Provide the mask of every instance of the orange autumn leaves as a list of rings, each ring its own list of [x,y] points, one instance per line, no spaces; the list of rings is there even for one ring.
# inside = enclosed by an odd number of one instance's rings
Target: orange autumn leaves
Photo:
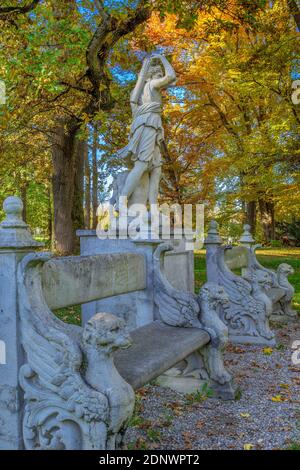
[[[186,199],[208,200],[212,203],[229,198],[227,202],[251,201],[266,193],[274,201],[279,218],[289,217],[299,209],[298,205],[289,204],[289,198],[300,201],[298,188],[297,195],[288,188],[297,186],[297,172],[291,173],[287,160],[291,158],[298,162],[296,129],[300,121],[300,110],[295,109],[289,100],[288,91],[291,84],[291,65],[297,49],[297,34],[293,25],[285,2],[276,2],[276,6],[259,11],[256,30],[240,20],[238,2],[231,2],[230,14],[213,8],[208,12],[201,11],[192,28],[188,30],[176,26],[179,19],[174,15],[166,14],[163,19],[157,14],[153,14],[146,27],[132,42],[136,50],[144,48],[149,52],[158,49],[169,55],[177,73],[177,89],[168,95],[168,103],[165,108],[165,124],[171,162],[177,183],[187,188],[184,194]],[[217,189],[225,186],[231,189],[226,192]],[[168,189],[168,199],[172,195]]]

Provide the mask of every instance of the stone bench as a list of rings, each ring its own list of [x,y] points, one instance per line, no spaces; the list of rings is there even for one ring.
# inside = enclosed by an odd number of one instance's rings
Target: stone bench
[[[239,241],[241,245],[233,247],[231,250],[226,250],[224,254],[225,262],[229,269],[242,269],[242,275],[246,276],[250,273],[262,283],[266,293],[272,302],[272,311],[270,319],[275,320],[285,321],[296,318],[297,314],[292,308],[292,302],[295,290],[288,280],[288,276],[293,274],[294,270],[289,264],[283,263],[278,266],[277,271],[272,270],[265,267],[257,260],[256,253],[256,249],[261,247],[261,245],[256,244],[250,232],[250,226],[245,224],[243,233]],[[265,278],[265,283],[263,282]]]
[[[56,258],[47,252],[34,253],[39,244],[33,241],[21,217],[22,203],[18,198],[11,197],[5,201],[4,207],[7,217],[0,227],[0,281],[1,340],[6,344],[7,358],[0,366],[0,417],[5,434],[0,434],[0,449],[114,449],[119,447],[134,408],[134,389],[148,382],[179,362],[186,362],[191,370],[196,369],[215,391],[216,395],[226,399],[235,398],[230,375],[224,368],[222,353],[227,341],[228,334],[226,326],[219,320],[216,308],[229,302],[223,288],[213,284],[205,284],[198,297],[192,293],[178,291],[169,284],[162,269],[162,256],[172,248],[165,244],[159,245],[154,254],[154,286],[157,317],[152,322],[129,333],[125,321],[110,313],[98,313],[88,320],[83,327],[67,324],[58,319],[50,310],[93,301],[102,298],[145,289],[146,283],[145,257],[138,253],[122,253]]]

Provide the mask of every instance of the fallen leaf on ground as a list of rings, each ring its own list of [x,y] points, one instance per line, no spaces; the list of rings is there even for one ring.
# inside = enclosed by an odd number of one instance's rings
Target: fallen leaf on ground
[[[237,354],[242,354],[246,352],[246,350],[238,346],[236,346],[234,345],[229,343],[226,348],[226,351],[229,352]]]
[[[138,389],[136,393],[142,397],[148,394],[149,394],[149,389],[148,389],[144,387],[143,387],[139,389]]]
[[[271,355],[273,351],[273,349],[269,347],[267,347],[263,349],[263,354],[266,355]]]
[[[192,441],[192,437],[190,433],[191,432],[185,431],[187,432],[183,432],[182,435],[184,441],[185,449],[191,449],[193,448]]]
[[[289,389],[290,385],[289,384],[282,383],[279,385],[281,388],[288,389]]]
[[[151,422],[153,421],[147,420],[146,420],[136,426],[140,429],[145,429],[143,430],[149,429],[153,427],[154,423]]]
[[[248,444],[244,444],[244,450],[252,450],[254,447],[254,445],[249,443]]]
[[[196,424],[196,428],[199,429],[204,428],[202,427],[206,424],[202,421],[198,421]]]
[[[276,395],[276,396],[271,397],[271,401],[276,402],[282,402],[286,400],[286,398],[280,395]]]
[[[298,367],[299,368],[295,367],[289,367],[288,370],[290,371],[299,373],[300,368]]]
[[[240,416],[243,418],[249,418],[250,416],[250,414],[248,413],[240,413]]]

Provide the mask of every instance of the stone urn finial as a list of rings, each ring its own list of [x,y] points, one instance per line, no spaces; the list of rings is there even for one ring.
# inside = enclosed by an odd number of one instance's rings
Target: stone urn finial
[[[23,204],[22,200],[18,197],[14,196],[10,196],[3,202],[3,207],[6,217],[0,224],[0,248],[34,248],[43,246],[43,243],[38,242],[33,239],[27,225],[22,218]]]
[[[247,224],[245,224],[243,228],[244,228],[243,234],[242,235],[239,241],[242,245],[251,245],[255,243],[255,240],[254,240],[250,231],[251,230],[251,226]]]
[[[6,215],[5,220],[0,224],[1,228],[10,228],[23,227],[27,227],[26,223],[24,222],[22,218],[23,204],[22,200],[18,197],[14,196],[9,196],[11,197],[6,198],[3,204],[3,209]]]
[[[206,240],[205,239],[205,244],[222,244],[222,240],[220,236],[218,231],[219,225],[216,220],[211,220],[213,221],[210,221],[208,233]]]

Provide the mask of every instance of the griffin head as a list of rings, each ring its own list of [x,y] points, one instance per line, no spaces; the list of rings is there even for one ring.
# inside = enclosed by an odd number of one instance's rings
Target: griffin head
[[[273,283],[271,277],[268,272],[267,272],[263,270],[257,270],[256,273],[256,278],[259,285],[261,287],[265,289],[269,289],[271,288]]]
[[[98,348],[104,348],[108,353],[119,349],[124,349],[131,346],[131,339],[129,334],[127,333],[124,320],[108,313],[97,313],[85,324],[83,332],[83,343],[86,347],[90,346]]]
[[[224,306],[225,307],[229,305],[229,298],[223,287],[217,284],[209,282],[206,282],[202,287],[199,293],[200,300],[204,300],[209,302],[216,306],[217,305],[219,304]]]
[[[279,265],[277,271],[280,274],[284,274],[282,275],[288,276],[295,273],[293,267],[286,263],[283,263]]]

